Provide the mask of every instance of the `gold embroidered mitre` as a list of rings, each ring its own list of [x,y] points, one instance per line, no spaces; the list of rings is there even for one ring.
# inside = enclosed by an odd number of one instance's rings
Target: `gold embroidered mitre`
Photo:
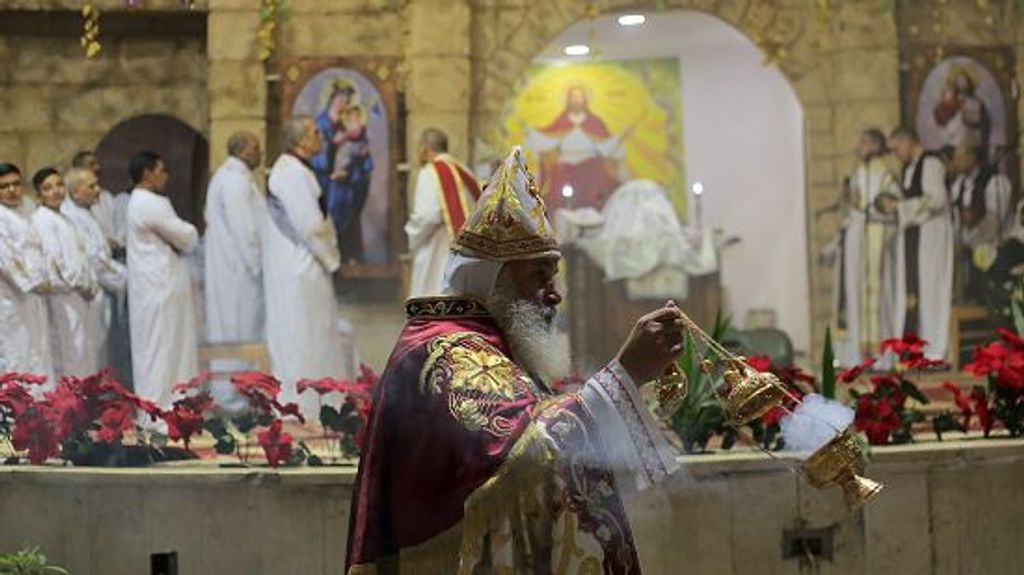
[[[452,249],[462,255],[486,260],[502,262],[560,255],[558,245],[542,198],[535,182],[527,167],[522,149],[516,146],[492,176],[474,210],[458,236]]]

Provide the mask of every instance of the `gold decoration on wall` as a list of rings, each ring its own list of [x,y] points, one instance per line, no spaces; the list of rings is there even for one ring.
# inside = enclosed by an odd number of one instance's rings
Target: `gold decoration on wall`
[[[260,21],[260,25],[257,34],[260,60],[265,61],[269,60],[277,49],[277,35],[279,28],[279,24],[285,8],[285,0],[261,0]]]
[[[99,42],[99,11],[93,4],[92,0],[84,0],[81,11],[83,19],[83,31],[80,39],[80,43],[83,48],[87,58],[95,58],[100,52],[102,48]]]

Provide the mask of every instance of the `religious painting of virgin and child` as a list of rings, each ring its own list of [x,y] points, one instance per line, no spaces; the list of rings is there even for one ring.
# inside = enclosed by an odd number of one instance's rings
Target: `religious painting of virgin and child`
[[[635,60],[537,63],[527,71],[524,82],[505,114],[500,133],[491,138],[503,150],[513,143],[523,143],[549,209],[593,207],[600,210],[614,190],[626,182],[638,179],[654,180],[665,187],[681,216],[685,200],[685,183],[683,169],[680,70],[677,57]]]
[[[301,61],[285,68],[286,81],[283,100],[285,118],[307,116],[313,119],[321,135],[322,149],[310,162],[321,188],[321,207],[334,223],[343,260],[347,264],[385,264],[391,259],[389,244],[389,213],[393,152],[391,144],[393,109],[384,94],[390,86],[382,86],[370,78],[382,75],[331,62]]]

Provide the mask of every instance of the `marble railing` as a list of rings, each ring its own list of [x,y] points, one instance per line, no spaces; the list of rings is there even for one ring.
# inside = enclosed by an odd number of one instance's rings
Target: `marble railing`
[[[866,475],[887,485],[885,490],[861,512],[846,514],[839,490],[816,491],[786,464],[749,451],[684,457],[681,472],[661,486],[637,496],[628,504],[645,574],[795,574],[805,572],[835,574],[1020,574],[1024,559],[1024,440],[969,440],[876,449]],[[0,466],[0,552],[37,544],[54,563],[68,567],[73,575],[145,575],[153,554],[177,553],[178,573],[193,575],[305,575],[342,573],[354,467],[303,468],[282,470],[205,467],[165,467],[138,469]]]

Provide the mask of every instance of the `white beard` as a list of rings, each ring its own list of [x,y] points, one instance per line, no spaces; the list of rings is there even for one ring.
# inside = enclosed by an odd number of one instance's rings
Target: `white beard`
[[[542,379],[544,383],[549,383],[569,375],[571,367],[568,336],[554,329],[557,311],[537,303],[516,297],[513,291],[503,276],[500,276],[487,306],[498,325],[503,331],[514,361],[529,373]]]

